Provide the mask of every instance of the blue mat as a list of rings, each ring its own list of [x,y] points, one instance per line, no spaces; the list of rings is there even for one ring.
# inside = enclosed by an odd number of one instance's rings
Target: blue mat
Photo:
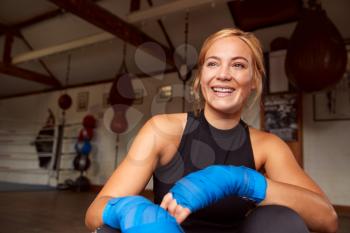
[[[5,182],[0,182],[0,192],[6,192],[25,191],[40,191],[57,190],[55,189],[57,188],[46,185],[38,185],[24,184]]]

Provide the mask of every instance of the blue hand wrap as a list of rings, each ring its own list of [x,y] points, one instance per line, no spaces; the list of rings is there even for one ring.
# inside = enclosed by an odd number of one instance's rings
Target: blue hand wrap
[[[165,210],[159,206],[154,204],[146,198],[139,196],[128,196],[126,197],[114,198],[109,201],[104,209],[102,217],[104,223],[116,229],[120,229],[122,233],[155,233],[157,232],[182,233],[183,231],[174,218]]]
[[[208,206],[225,197],[232,196],[237,196],[250,199],[258,203],[265,199],[267,186],[266,178],[258,172],[252,169],[242,166],[213,165],[201,170],[190,174],[177,181],[170,191],[172,193],[173,197],[181,206],[189,208],[193,212]]]

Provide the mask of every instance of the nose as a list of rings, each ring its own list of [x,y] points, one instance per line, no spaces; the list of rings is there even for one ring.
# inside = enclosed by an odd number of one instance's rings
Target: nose
[[[218,73],[217,78],[218,79],[222,81],[229,81],[233,78],[232,77],[229,71],[229,66],[227,65],[221,65]]]

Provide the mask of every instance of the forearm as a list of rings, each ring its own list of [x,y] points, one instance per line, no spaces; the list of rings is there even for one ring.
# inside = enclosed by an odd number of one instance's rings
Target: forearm
[[[307,225],[311,230],[319,232],[336,232],[337,228],[337,216],[335,210],[326,198],[319,194],[297,186],[292,185],[274,181],[267,179],[268,184],[266,194],[266,198],[260,205],[269,205],[273,204],[286,206],[292,209],[298,213],[304,220]]]
[[[111,198],[112,197],[100,197],[96,199],[95,199],[88,209],[85,216],[85,224],[89,230],[93,230],[92,231],[103,225],[103,221],[102,216],[103,211],[107,203]]]
[[[104,224],[105,224],[115,229],[118,229],[122,232],[137,233],[158,232],[179,233],[183,233],[183,231],[176,221],[174,217],[170,216],[168,212],[159,206],[153,203],[146,198],[138,195],[131,195],[133,196],[128,196],[113,198],[106,197],[106,198],[100,197],[91,207],[91,211],[87,212],[92,215],[87,216],[87,224],[89,229],[93,230]]]

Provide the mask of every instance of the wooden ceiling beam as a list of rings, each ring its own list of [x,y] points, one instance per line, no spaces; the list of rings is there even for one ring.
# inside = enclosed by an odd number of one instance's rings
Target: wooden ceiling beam
[[[53,79],[49,76],[32,71],[28,70],[18,67],[0,62],[0,73],[1,73],[31,81],[34,81],[43,84],[56,87],[62,86],[58,82],[57,84],[57,80]]]
[[[93,86],[106,83],[111,83],[115,80],[115,77],[110,78],[101,80],[78,84],[70,84],[66,86],[49,88],[41,89],[43,90],[32,91],[24,93],[13,94],[7,95],[1,95],[0,93],[0,100],[11,98],[26,96],[37,94],[45,93],[55,91],[62,90],[64,89],[69,91],[69,89]],[[151,78],[149,77],[165,74],[177,72],[175,68],[171,68],[164,71],[162,70],[163,71],[152,72],[151,74],[147,74],[143,73],[136,74],[136,77],[141,78]]]
[[[28,70],[27,70],[11,65],[12,59],[11,54],[14,38],[12,37],[16,36],[22,39],[27,46],[32,50],[33,50],[32,46],[28,42],[23,36],[20,31],[14,28],[5,26],[6,25],[0,25],[1,29],[5,29],[5,39],[3,57],[3,63],[1,63],[0,72],[1,73],[7,74],[11,76],[16,76],[27,80],[34,81],[48,85],[58,87],[62,86],[58,80],[54,76],[43,61],[39,59],[39,61],[43,67],[49,74],[51,76],[47,76]]]
[[[57,16],[65,14],[65,13],[66,12],[61,9],[58,9],[50,11],[40,14],[41,15],[37,15],[22,22],[16,24],[10,26],[16,28],[19,30],[24,29],[22,28],[28,27],[46,20],[48,20]],[[99,0],[92,0],[95,2],[101,1]]]
[[[3,24],[0,23],[0,35],[5,34],[11,34],[18,37],[21,37],[20,31],[13,27]]]
[[[174,47],[174,46],[170,38],[168,33],[167,32],[163,23],[161,20],[162,19],[157,19],[157,22],[162,31],[165,38],[171,50],[175,50]],[[150,7],[153,7],[153,3],[152,0],[148,0],[148,3]]]
[[[11,25],[8,25],[0,24],[0,36],[3,34],[10,33],[17,37],[22,38],[22,36],[20,30],[24,28],[40,22],[54,17],[60,14],[62,14],[62,10],[59,9],[59,10],[50,11],[40,15],[34,16],[34,17],[19,23]]]
[[[17,32],[17,33],[13,35],[20,37],[21,37],[19,32],[20,32],[21,29],[28,27],[46,20],[48,20],[57,16],[65,14],[65,12],[60,9],[55,9],[57,10],[52,10],[35,16],[26,20],[23,21],[9,26],[5,26],[5,28],[2,28],[2,26],[0,23],[0,35],[8,31],[13,31]],[[101,0],[92,0],[95,2],[99,1]]]
[[[23,28],[31,26],[38,23],[55,17],[64,13],[61,9],[56,9],[58,10],[53,10],[48,12],[42,13],[44,14],[37,15],[22,22],[16,24],[10,26],[19,30],[23,29]]]
[[[140,11],[132,13],[127,16],[127,21],[130,22],[138,22],[146,20],[154,19],[158,19],[162,17],[176,12],[189,10],[202,6],[210,4],[212,4],[221,3],[231,1],[233,0],[177,0],[175,1],[169,1],[169,3],[163,4],[153,7]]]
[[[140,10],[140,0],[131,0],[130,3],[130,12],[134,12]]]
[[[54,75],[50,70],[46,64],[42,59],[38,59],[38,61],[45,70],[49,75],[51,78],[52,79],[56,80],[57,86],[62,86],[62,84],[60,82]],[[23,41],[30,50],[33,50],[33,48],[29,42],[22,36],[22,39]]]
[[[136,27],[124,21],[120,18],[103,8],[99,6],[90,0],[49,0],[63,9],[72,13],[90,23],[126,41],[135,46],[140,46],[147,42],[152,42],[157,44],[162,48],[165,53],[166,59],[166,63],[171,65],[175,67],[175,64],[173,56],[173,51],[164,45],[160,43],[143,32]],[[150,46],[151,47],[141,46],[147,53],[160,59],[164,59],[163,54],[156,49]]]
[[[32,60],[41,58],[47,56],[72,50],[87,46],[106,41],[111,40],[115,38],[115,36],[109,33],[105,32],[106,33],[102,33],[89,36],[75,40],[63,43],[63,44],[56,45],[28,52],[17,55],[13,57],[12,62],[14,64],[16,64]]]
[[[3,62],[7,64],[10,64],[11,62],[11,55],[13,40],[14,40],[13,35],[7,32],[5,38],[4,49],[3,58]]]
[[[8,25],[0,24],[0,36],[4,34],[10,33],[15,36],[21,38],[22,38],[21,32],[20,31],[21,29],[32,25],[40,22],[54,17],[60,14],[62,14],[62,11],[60,10],[56,10],[54,11],[46,12],[46,13],[39,15],[19,23],[11,25]]]
[[[84,38],[80,38],[74,41],[67,42],[63,44],[53,46],[46,48],[17,55],[12,59],[12,63],[15,64],[51,55],[62,52],[64,52],[97,43],[99,43],[114,39],[115,35],[107,32],[102,32],[102,33],[90,36]],[[177,0],[177,1],[152,7],[149,9],[132,12],[127,16],[127,23],[132,24],[139,22],[143,20],[147,20],[156,18],[158,19],[165,14],[169,14],[190,9],[215,2],[230,1],[228,0]],[[170,48],[170,51],[173,51],[173,46],[170,39],[165,33],[165,36]],[[183,60],[179,55],[175,55],[177,60]],[[166,30],[164,26],[160,25],[163,32]],[[94,0],[95,3],[99,0]]]

